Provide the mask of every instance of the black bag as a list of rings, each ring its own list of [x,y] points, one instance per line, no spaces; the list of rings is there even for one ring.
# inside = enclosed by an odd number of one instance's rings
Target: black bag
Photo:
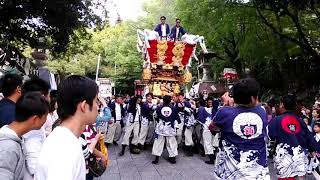
[[[97,160],[96,157],[93,155],[91,155],[88,160],[88,164],[89,172],[90,173],[95,177],[100,177],[105,172],[106,168],[106,166],[105,166],[103,161],[101,160],[103,159]]]
[[[88,160],[88,164],[89,172],[90,173],[95,177],[100,177],[105,172],[106,168],[106,166],[102,160],[103,159],[97,160],[97,158],[92,154],[91,154]],[[96,149],[100,150],[100,146],[99,141],[96,146]],[[90,127],[95,134],[96,132],[92,126],[90,124],[89,128]]]

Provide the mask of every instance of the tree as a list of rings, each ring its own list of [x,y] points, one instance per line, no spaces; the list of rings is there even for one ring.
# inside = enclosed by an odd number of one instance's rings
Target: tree
[[[133,26],[134,22],[123,22],[114,26],[106,26],[100,31],[87,31],[91,34],[89,39],[84,37],[79,41],[71,43],[66,53],[61,54],[57,57],[55,57],[47,63],[50,69],[60,74],[61,78],[71,74],[80,74],[89,76],[96,74],[97,58],[98,54],[101,54],[101,63],[99,77],[105,77],[112,78],[116,84],[117,93],[133,93],[134,89],[129,87],[133,87],[134,80],[139,79],[142,71],[142,58],[136,48],[136,30]],[[115,71],[115,66],[117,70]]]
[[[73,32],[79,37],[79,40],[75,40],[71,38],[67,51],[48,61],[48,65],[51,70],[58,73],[63,77],[72,74],[76,74],[91,75],[95,74],[97,62],[97,55],[101,53],[101,65],[99,77],[105,77],[112,78],[116,84],[117,93],[126,93],[133,94],[134,90],[134,80],[141,78],[143,58],[136,48],[137,39],[136,34],[136,29],[153,29],[156,24],[159,23],[159,18],[163,15],[167,17],[167,21],[173,23],[176,17],[174,10],[173,1],[167,0],[154,0],[145,2],[144,9],[147,13],[147,16],[139,18],[137,22],[125,21],[120,21],[114,26],[104,26],[94,31],[87,29],[89,36],[81,36],[81,33],[77,31]]]
[[[83,0],[56,0],[52,1],[34,0],[31,1],[27,0],[2,0],[0,3],[0,29],[1,41],[10,42],[19,42],[30,45],[32,47],[36,47],[39,36],[47,38],[52,46],[52,50],[57,53],[66,51],[66,47],[70,41],[69,37],[78,38],[74,32],[76,29],[80,29],[81,34],[85,34],[84,28],[87,27],[97,26],[101,24],[101,18],[93,13],[94,6],[100,6],[99,1]]]
[[[311,56],[315,59],[320,63],[319,42],[319,33],[318,29],[320,25],[320,1],[316,0],[295,1],[279,0],[281,1],[269,0],[253,0],[253,5],[256,9],[259,16],[262,20],[264,24],[272,30],[272,32],[287,40],[296,44],[307,54]],[[282,28],[285,22],[287,30],[285,32]],[[278,24],[273,23],[275,18],[277,20]],[[271,11],[273,13],[267,13]]]
[[[207,47],[217,53],[218,57],[212,62],[211,71],[214,74],[220,74],[224,67],[231,67],[235,68],[242,78],[246,76],[249,69],[249,75],[255,77],[260,83],[265,92],[272,90],[280,92],[306,92],[306,89],[315,89],[319,88],[320,80],[316,78],[320,69],[319,48],[320,35],[318,29],[320,24],[319,17],[319,1],[315,0],[299,1],[294,1],[279,0],[281,1],[259,0],[244,1],[242,0],[178,0],[175,4],[175,10],[178,16],[182,17],[185,26],[190,33],[205,36]]]

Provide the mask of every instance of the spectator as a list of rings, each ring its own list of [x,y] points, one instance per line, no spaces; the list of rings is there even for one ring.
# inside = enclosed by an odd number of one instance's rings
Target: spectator
[[[21,87],[23,83],[23,78],[19,75],[7,74],[1,79],[2,81],[1,91],[4,97],[0,102],[0,127],[10,124],[11,122],[15,120],[15,104],[17,101],[21,96]]]
[[[317,141],[318,146],[320,147],[320,122],[316,122],[314,126],[314,128],[315,136],[314,136],[316,141]],[[317,158],[319,162],[320,160],[320,153],[319,150],[316,154],[316,158]],[[320,167],[319,165],[316,169],[316,171],[320,176],[320,168],[318,167]]]
[[[24,153],[22,147],[22,141],[20,137],[31,130],[35,130],[41,128],[44,123],[45,123],[49,108],[48,102],[45,99],[40,93],[36,92],[31,92],[23,95],[16,103],[15,120],[8,125],[3,126],[0,130],[0,180],[22,180],[24,176],[25,164],[25,158]]]
[[[311,124],[312,122],[311,126],[313,127],[315,122],[319,121],[320,119],[319,114],[320,116],[320,110],[316,109],[313,109],[312,113],[312,117]]]
[[[305,123],[306,124],[309,131],[312,132],[311,121],[307,116],[303,116],[302,118]]]
[[[22,89],[22,93],[37,91],[38,91],[49,100],[50,100],[50,93],[49,95],[50,86],[47,82],[37,77],[34,77],[24,83]]]
[[[36,130],[32,130],[27,133],[23,135],[23,143],[24,141],[26,160],[27,170],[25,174],[24,180],[32,180],[34,175],[36,166],[42,145],[45,140],[46,137],[45,130],[44,126]],[[37,77],[33,77],[33,78],[25,82],[23,86],[22,85],[22,90],[23,94],[30,92],[40,92],[41,95],[46,98],[48,102],[50,98],[49,95],[49,91],[50,85],[45,81]]]
[[[53,97],[50,96],[50,107],[49,112],[46,123],[44,125],[45,133],[47,137],[52,131],[52,127],[55,122],[59,118],[56,109],[57,111],[57,99]]]
[[[86,163],[87,164],[88,164],[89,158],[93,158],[91,157],[94,156],[99,159],[103,159],[102,160],[106,166],[107,162],[107,158],[102,152],[95,148],[101,136],[101,133],[96,133],[96,130],[93,125],[87,125],[84,131],[79,138],[82,145],[83,152]],[[86,170],[86,180],[93,180],[94,176],[89,170],[87,165],[87,167]]]
[[[62,179],[75,180],[85,180],[86,176],[86,166],[81,144],[79,142],[79,138],[86,126],[94,123],[98,114],[97,96],[98,88],[95,82],[88,78],[76,75],[73,75],[62,81],[58,88],[58,96],[57,101],[58,107],[57,111],[62,123],[54,129],[43,144],[40,154],[35,175],[35,180],[55,179],[64,180]]]

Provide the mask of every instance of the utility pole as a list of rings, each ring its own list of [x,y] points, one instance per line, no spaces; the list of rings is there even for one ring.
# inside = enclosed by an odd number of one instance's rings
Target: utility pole
[[[117,70],[117,66],[115,61],[115,65],[114,69],[115,67],[114,75],[115,73],[114,78],[114,95],[116,95],[116,80]]]
[[[96,71],[96,76],[95,81],[98,82],[98,77],[100,64],[101,58],[101,54],[99,54],[98,57],[98,59]]]

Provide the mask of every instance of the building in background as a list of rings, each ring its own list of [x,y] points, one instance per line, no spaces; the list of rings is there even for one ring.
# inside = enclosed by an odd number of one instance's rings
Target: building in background
[[[98,78],[97,85],[98,83],[99,89],[99,95],[104,98],[111,97],[112,95],[113,90],[112,87],[113,89],[113,84],[111,80],[112,79],[106,78]]]

